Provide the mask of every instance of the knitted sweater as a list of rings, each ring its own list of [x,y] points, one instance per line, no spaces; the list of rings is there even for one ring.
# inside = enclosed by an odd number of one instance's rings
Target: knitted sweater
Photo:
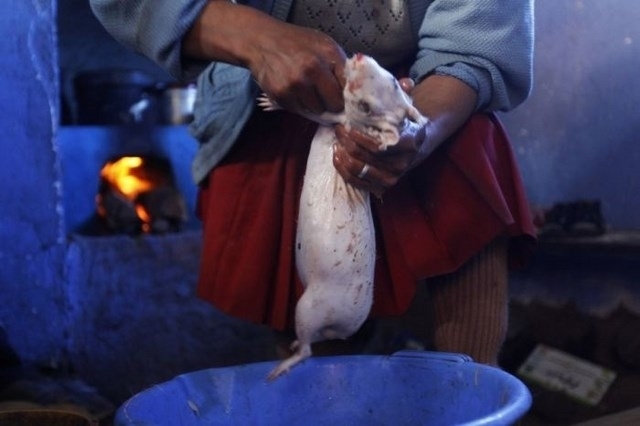
[[[430,73],[446,74],[462,80],[478,93],[478,110],[490,111],[511,109],[523,102],[530,93],[532,81],[533,41],[533,0],[408,0],[412,28],[418,35],[417,55],[410,69],[410,76],[417,81]],[[259,90],[247,69],[219,62],[211,63],[184,59],[181,55],[181,39],[191,26],[208,0],[90,0],[94,12],[109,33],[122,44],[150,58],[177,78],[185,80],[198,76],[198,95],[190,131],[201,144],[192,169],[194,180],[199,183],[231,148],[252,112]],[[258,8],[281,20],[286,20],[293,0],[237,0],[236,2]]]

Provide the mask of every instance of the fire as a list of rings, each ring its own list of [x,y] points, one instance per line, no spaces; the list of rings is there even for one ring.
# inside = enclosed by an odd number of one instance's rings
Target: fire
[[[140,193],[150,190],[156,185],[151,180],[145,177],[143,173],[135,173],[141,169],[145,161],[140,157],[123,157],[115,161],[107,163],[101,171],[101,177],[113,187],[120,192],[127,198],[133,202]]]
[[[163,158],[151,155],[149,156],[125,156],[106,163],[100,171],[100,184],[96,199],[97,212],[108,230],[135,235],[141,232],[156,234],[170,232],[177,232],[188,219],[188,212],[186,202],[175,185],[170,162]]]
[[[131,202],[134,207],[136,213],[142,222],[143,231],[148,232],[151,219],[149,214],[142,205],[138,204],[136,200],[139,195],[156,187],[159,183],[145,171],[145,162],[142,157],[132,156],[126,156],[106,164],[102,169],[100,175],[104,182],[108,184],[111,189],[115,190]],[[97,200],[98,206],[98,212],[104,216],[106,213],[102,204],[102,198],[100,195]]]

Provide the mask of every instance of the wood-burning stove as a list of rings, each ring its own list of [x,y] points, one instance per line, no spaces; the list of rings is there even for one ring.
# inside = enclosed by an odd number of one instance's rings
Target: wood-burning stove
[[[201,228],[195,214],[197,188],[191,177],[191,164],[197,145],[184,126],[73,126],[61,128],[59,143],[64,193],[65,224],[68,233],[86,235],[107,235],[117,233],[137,234],[146,231],[160,233]],[[123,192],[108,184],[103,170],[119,159],[126,161],[141,161],[140,165],[133,167],[129,164],[130,180],[138,180],[148,186],[134,193],[134,199],[128,199]],[[139,212],[145,208],[148,219],[141,218]]]

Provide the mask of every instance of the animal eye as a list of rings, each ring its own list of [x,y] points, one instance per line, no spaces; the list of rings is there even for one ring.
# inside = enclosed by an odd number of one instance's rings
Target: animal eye
[[[371,112],[371,108],[369,103],[363,100],[362,100],[358,102],[358,109],[362,112],[366,114],[368,114]]]

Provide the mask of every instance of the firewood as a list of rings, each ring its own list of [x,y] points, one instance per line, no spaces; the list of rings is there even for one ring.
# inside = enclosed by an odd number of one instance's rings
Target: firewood
[[[115,232],[120,232],[130,234],[136,234],[142,231],[142,221],[137,215],[134,203],[118,192],[108,187],[103,187],[98,196],[98,210],[104,218],[109,229]]]

